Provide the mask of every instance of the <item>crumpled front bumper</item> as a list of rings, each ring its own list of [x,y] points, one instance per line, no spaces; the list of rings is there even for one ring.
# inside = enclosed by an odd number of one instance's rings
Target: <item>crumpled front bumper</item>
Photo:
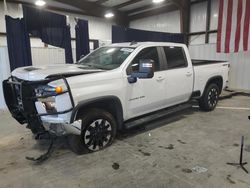
[[[43,125],[45,129],[51,133],[56,135],[58,136],[69,135],[67,134],[81,135],[82,120],[78,120],[72,123],[71,124],[63,121],[61,122],[47,119],[45,120],[41,120],[43,121]]]
[[[28,81],[17,79],[19,78],[11,77],[8,79],[3,81],[3,88],[5,101],[8,108],[13,117],[21,124],[28,124],[27,128],[31,129],[33,133],[39,133],[45,131],[49,131],[57,135],[74,134],[81,134],[81,123],[78,121],[70,124],[63,118],[66,116],[70,116],[72,111],[74,108],[74,103],[70,88],[67,81],[65,77],[55,78],[50,78],[40,81]],[[35,88],[36,88],[40,85],[44,85],[59,79],[63,80],[67,88],[67,90],[62,93],[58,94],[54,94],[43,96],[36,96]],[[60,111],[47,113],[42,107],[42,103],[39,100],[40,98],[54,97],[61,101],[61,103],[65,103],[66,98],[69,102],[66,109]]]

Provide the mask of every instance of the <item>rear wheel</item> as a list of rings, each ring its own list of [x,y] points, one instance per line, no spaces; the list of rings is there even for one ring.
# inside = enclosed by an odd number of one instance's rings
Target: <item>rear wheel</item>
[[[115,119],[114,118],[110,113],[104,110],[100,109],[92,109],[82,116],[82,132],[80,136],[74,135],[70,136],[69,139],[69,144],[72,151],[78,154],[80,154],[97,151],[105,148],[112,144],[113,141],[116,135],[117,128]]]
[[[217,105],[219,98],[219,87],[215,84],[213,83],[209,85],[205,90],[203,95],[199,101],[199,105],[202,110],[206,111],[210,111],[214,110]]]

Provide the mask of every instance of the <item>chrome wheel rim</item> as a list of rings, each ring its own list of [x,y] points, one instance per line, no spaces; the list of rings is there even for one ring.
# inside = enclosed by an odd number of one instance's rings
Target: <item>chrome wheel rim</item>
[[[218,101],[219,96],[218,93],[217,89],[213,88],[209,91],[208,96],[208,105],[211,107],[215,107]]]
[[[111,123],[104,119],[97,119],[99,120],[94,120],[88,127],[85,132],[84,137],[84,142],[88,148],[88,149],[92,151],[96,151],[101,149],[109,144],[112,138],[111,136],[112,130],[112,128]]]

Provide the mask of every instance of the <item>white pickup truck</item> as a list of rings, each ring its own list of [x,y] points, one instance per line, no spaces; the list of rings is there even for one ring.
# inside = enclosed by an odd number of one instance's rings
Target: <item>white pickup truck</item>
[[[152,119],[163,116],[169,107],[175,107],[194,99],[198,99],[201,110],[210,111],[216,107],[220,93],[227,84],[229,68],[229,64],[225,62],[206,61],[196,60],[192,62],[186,45],[174,43],[164,43],[146,42],[144,43],[127,43],[113,44],[96,50],[80,60],[75,64],[54,65],[19,68],[13,71],[11,77],[3,82],[5,100],[11,114],[19,123],[24,124],[34,133],[49,132],[56,135],[69,135],[69,142],[73,151],[77,153],[96,151],[104,148],[110,145],[115,137],[117,132],[125,127],[131,127]]]

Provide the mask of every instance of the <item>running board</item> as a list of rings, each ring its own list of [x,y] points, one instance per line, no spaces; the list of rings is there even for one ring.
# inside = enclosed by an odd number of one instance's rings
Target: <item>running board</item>
[[[154,112],[144,116],[134,119],[128,121],[124,123],[124,125],[125,129],[129,129],[143,124],[151,121],[156,120],[163,117],[174,113],[179,112],[181,111],[192,107],[192,104],[190,103],[186,103],[184,104],[168,108],[158,111]]]

